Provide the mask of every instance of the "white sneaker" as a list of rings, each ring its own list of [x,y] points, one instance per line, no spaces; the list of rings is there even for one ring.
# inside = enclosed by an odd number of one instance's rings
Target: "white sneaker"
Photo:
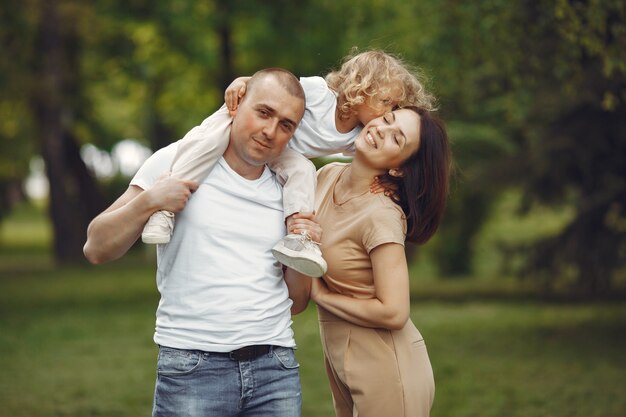
[[[300,235],[290,234],[281,239],[272,249],[273,256],[284,265],[296,271],[308,276],[315,277],[320,277],[326,273],[327,269],[327,263],[323,258],[318,243],[312,241],[308,234],[304,233]]]
[[[174,213],[165,210],[161,210],[152,214],[145,226],[142,233],[142,242],[149,244],[163,244],[169,242],[174,226]]]

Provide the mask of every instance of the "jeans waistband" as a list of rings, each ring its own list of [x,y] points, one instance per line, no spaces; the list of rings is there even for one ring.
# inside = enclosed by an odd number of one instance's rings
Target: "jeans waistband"
[[[211,355],[225,356],[230,358],[232,360],[240,361],[251,360],[256,358],[262,355],[267,354],[271,352],[273,347],[272,345],[250,345],[235,350],[230,352],[210,352]]]

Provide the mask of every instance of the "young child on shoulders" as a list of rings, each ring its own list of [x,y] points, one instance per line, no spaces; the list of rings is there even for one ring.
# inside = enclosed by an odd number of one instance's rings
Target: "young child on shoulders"
[[[316,76],[300,78],[306,97],[304,117],[284,152],[269,165],[284,185],[283,202],[288,234],[273,247],[272,253],[281,263],[306,275],[320,277],[326,272],[327,266],[317,243],[313,241],[297,227],[299,215],[313,212],[316,180],[316,169],[308,159],[340,153],[349,156],[354,153],[354,141],[365,124],[397,107],[414,106],[434,111],[434,97],[426,91],[419,75],[399,58],[380,50],[370,50],[348,56],[344,59],[340,69],[329,73],[325,78]],[[245,94],[248,77],[239,77],[233,81],[225,91],[225,105],[182,139],[170,174],[180,178],[201,180],[208,174],[228,145],[228,136],[223,133],[229,129],[230,114],[236,112],[240,100]],[[156,212],[146,224],[142,237],[145,243],[167,243],[173,228],[173,214]]]

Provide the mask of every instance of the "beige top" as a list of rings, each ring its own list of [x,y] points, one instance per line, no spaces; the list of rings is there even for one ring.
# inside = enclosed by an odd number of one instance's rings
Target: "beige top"
[[[331,163],[318,170],[318,183],[316,193],[316,215],[323,229],[321,251],[328,265],[328,271],[324,278],[330,289],[335,292],[361,299],[373,298],[375,294],[372,265],[369,252],[379,245],[387,243],[398,243],[404,245],[407,227],[406,218],[401,208],[382,193],[374,194],[366,192],[339,204],[334,200],[334,190],[338,180],[349,165],[341,163]]]

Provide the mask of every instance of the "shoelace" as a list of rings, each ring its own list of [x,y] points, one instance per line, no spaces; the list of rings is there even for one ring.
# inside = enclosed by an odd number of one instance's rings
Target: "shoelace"
[[[321,242],[315,242],[307,231],[303,230],[300,234],[304,240],[316,245],[320,246],[322,245]]]

